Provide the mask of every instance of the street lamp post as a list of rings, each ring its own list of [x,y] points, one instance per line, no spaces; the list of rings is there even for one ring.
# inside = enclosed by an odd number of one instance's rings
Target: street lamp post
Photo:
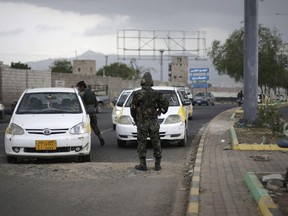
[[[105,66],[107,66],[108,56],[106,54],[105,59]],[[105,67],[103,67],[103,77],[107,76],[105,74]]]
[[[160,50],[160,81],[163,82],[163,55],[164,49],[160,49],[159,52]]]

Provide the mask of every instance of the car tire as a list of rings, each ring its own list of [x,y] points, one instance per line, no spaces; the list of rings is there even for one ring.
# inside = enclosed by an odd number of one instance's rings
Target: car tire
[[[117,144],[119,148],[127,147],[126,146],[126,141],[125,141],[118,139],[117,140]]]
[[[187,130],[185,130],[184,138],[183,139],[179,141],[178,146],[184,147],[185,145],[186,147],[187,139],[188,139],[187,136]]]
[[[79,162],[90,162],[91,160],[90,153],[89,155],[79,156],[79,160],[78,158]]]
[[[16,157],[10,156],[6,156],[6,159],[8,163],[17,163],[17,161],[18,161]]]
[[[103,104],[102,103],[98,103],[97,108],[97,112],[100,113],[103,111]]]

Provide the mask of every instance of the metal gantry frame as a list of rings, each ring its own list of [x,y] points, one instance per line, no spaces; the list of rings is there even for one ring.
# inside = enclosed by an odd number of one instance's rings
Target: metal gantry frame
[[[188,59],[201,60],[206,60],[207,53],[206,46],[206,31],[188,31],[166,30],[144,30],[126,29],[124,30],[117,30],[117,53],[118,59],[124,60],[133,58],[145,60],[146,59],[160,59],[162,55],[162,57],[166,59],[171,59],[172,56],[188,56]]]

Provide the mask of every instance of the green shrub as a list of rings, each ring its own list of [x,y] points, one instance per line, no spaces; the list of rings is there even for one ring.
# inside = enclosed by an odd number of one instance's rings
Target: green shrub
[[[280,114],[278,109],[277,106],[269,105],[265,105],[261,106],[258,106],[257,116],[255,121],[253,125],[253,127],[264,128],[266,128],[272,131],[273,134],[277,133],[275,132],[282,133],[283,131],[284,123],[285,123],[282,118],[282,115]]]

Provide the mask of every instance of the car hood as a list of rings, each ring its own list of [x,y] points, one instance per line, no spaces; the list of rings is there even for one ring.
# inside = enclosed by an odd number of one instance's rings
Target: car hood
[[[50,114],[52,115],[42,114],[44,115],[39,114],[35,115],[36,114],[28,114],[22,115],[16,114],[11,118],[10,122],[18,125],[24,128],[34,128],[32,129],[39,128],[70,128],[74,126],[79,123],[83,122],[85,120],[82,113],[78,114]]]

